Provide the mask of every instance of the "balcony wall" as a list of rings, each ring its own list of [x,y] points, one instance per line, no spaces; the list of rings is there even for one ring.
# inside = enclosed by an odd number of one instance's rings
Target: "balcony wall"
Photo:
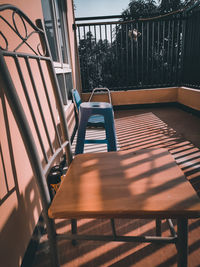
[[[144,89],[129,91],[123,91],[111,92],[112,96],[112,104],[115,106],[127,105],[144,104],[167,103],[172,103],[176,102],[184,105],[195,110],[200,111],[200,90],[190,88],[182,87],[176,87],[170,88]],[[97,93],[91,101],[107,101],[108,99],[106,94]],[[82,101],[88,101],[90,93],[82,93]]]
[[[134,90],[122,91],[112,91],[112,104],[115,106],[127,105],[142,104],[164,103],[173,102],[177,102],[178,87],[173,87],[175,88],[167,88],[145,89]],[[96,94],[92,100],[93,101],[107,101],[107,98],[106,94]],[[82,96],[83,101],[87,101],[89,98],[90,94],[85,92]]]
[[[179,103],[189,107],[198,111],[200,111],[200,90],[193,89],[184,87],[180,87],[178,90],[178,101]]]

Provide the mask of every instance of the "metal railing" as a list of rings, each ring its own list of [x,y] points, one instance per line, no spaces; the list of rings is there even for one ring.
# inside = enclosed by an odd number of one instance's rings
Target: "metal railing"
[[[91,91],[94,87],[107,87],[112,90],[123,90],[149,88],[164,87],[170,87],[182,85],[189,85],[200,89],[200,79],[197,70],[197,64],[200,68],[200,55],[196,56],[200,42],[200,32],[198,28],[200,20],[200,12],[196,9],[188,13],[184,12],[175,14],[168,16],[146,19],[128,20],[130,21],[123,20],[122,16],[83,18],[76,19],[76,29],[79,55],[81,72],[82,88],[83,92]],[[107,19],[103,21],[98,22],[97,19]],[[84,18],[88,22],[82,23]],[[195,71],[191,71],[192,64]],[[194,67],[194,59],[196,61]]]
[[[200,21],[200,9],[196,8],[197,9],[191,10],[188,14],[186,23],[185,28],[185,40],[184,47],[183,60],[182,81],[182,85],[194,88],[200,89],[200,54],[199,50],[200,46],[200,27],[199,29]]]

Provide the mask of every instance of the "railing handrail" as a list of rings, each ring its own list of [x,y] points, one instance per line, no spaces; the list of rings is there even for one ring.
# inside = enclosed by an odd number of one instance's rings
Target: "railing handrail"
[[[171,16],[179,14],[180,15],[183,17],[184,15],[183,9],[161,15],[156,15],[152,17],[142,18],[141,17],[135,18],[133,20],[132,16],[125,16],[121,15],[113,16],[108,16],[90,17],[85,17],[75,18],[75,22],[80,21],[92,21],[94,22],[76,23],[74,24],[77,26],[90,26],[99,25],[103,25],[108,24],[106,25],[116,24],[120,24],[135,23],[141,21],[154,21],[163,20],[163,18],[171,17]],[[107,21],[103,22],[97,21],[94,20],[114,19],[115,18],[125,18],[126,20]],[[175,20],[178,17],[174,17]]]
[[[102,20],[106,19],[121,18],[128,17],[130,16],[116,15],[113,15],[109,16],[101,16],[87,17],[79,17],[75,18],[75,21],[79,21],[94,20]]]

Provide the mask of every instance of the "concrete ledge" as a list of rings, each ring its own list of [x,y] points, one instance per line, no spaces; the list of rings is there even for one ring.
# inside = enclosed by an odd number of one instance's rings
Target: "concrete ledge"
[[[182,104],[191,108],[195,110],[196,110],[200,111],[200,90],[185,87],[182,87],[178,88],[178,103]]]
[[[112,102],[113,106],[119,106],[144,104],[167,103],[172,103],[176,102],[184,105],[196,110],[200,111],[200,90],[190,88],[182,87],[172,87],[170,88],[165,88],[145,89],[135,90],[119,91],[115,91],[111,92],[112,98]],[[107,95],[98,93],[94,97],[91,101],[108,101]],[[82,93],[82,101],[88,101],[90,93]]]
[[[164,103],[173,102],[177,102],[178,90],[180,88],[174,87],[172,88],[166,88],[144,89],[137,90],[117,91],[113,91],[111,92],[112,98],[112,102],[113,106],[127,105],[140,104]],[[101,93],[94,95],[92,101],[107,101],[107,98],[108,99],[106,94],[99,94]],[[82,100],[84,101],[88,101],[90,94],[88,93],[83,93],[82,96]]]

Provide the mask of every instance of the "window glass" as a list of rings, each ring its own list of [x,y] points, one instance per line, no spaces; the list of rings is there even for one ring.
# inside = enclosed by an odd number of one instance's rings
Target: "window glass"
[[[55,32],[54,21],[53,17],[52,8],[49,0],[42,0],[42,4],[44,19],[44,23],[47,36],[51,52],[53,60],[54,61],[59,61],[58,59],[58,55],[56,45],[56,36]]]
[[[56,72],[64,104],[66,105],[68,103],[68,99],[71,99],[71,89],[73,88],[72,81],[72,76],[71,72],[72,72],[71,68],[69,64],[69,60],[68,37],[67,31],[66,10],[66,2],[63,0],[42,0],[42,5],[46,32],[52,56],[54,63],[55,72]]]
[[[72,74],[70,73],[66,73],[65,76],[66,83],[66,87],[68,95],[68,98],[71,99],[72,99],[72,95],[71,92],[73,88],[72,79]]]
[[[62,3],[64,2],[57,0],[55,0],[55,4],[57,17],[58,33],[59,36],[61,49],[62,57],[64,63],[68,63],[68,58],[67,53],[68,55],[66,40],[66,31],[64,26],[65,24],[63,18],[63,11],[65,10],[63,5],[62,7]]]
[[[64,78],[65,80],[64,74],[57,74],[57,77],[58,81],[61,91],[61,93],[64,105],[67,105],[67,91],[66,84]]]

